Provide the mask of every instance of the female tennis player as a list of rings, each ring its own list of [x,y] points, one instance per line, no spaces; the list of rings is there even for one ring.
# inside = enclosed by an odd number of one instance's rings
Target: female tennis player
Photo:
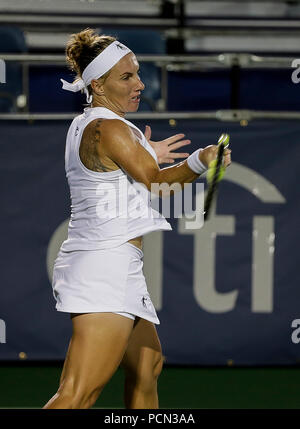
[[[180,134],[165,140],[161,146],[149,142],[151,131],[146,129],[146,138],[142,131],[124,117],[126,112],[137,112],[144,85],[139,76],[139,65],[134,52],[111,36],[99,35],[94,30],[88,29],[72,35],[66,47],[67,61],[78,74],[78,78],[73,84],[63,81],[63,88],[72,91],[85,90],[89,105],[80,116],[76,117],[69,128],[66,141],[65,164],[71,197],[71,217],[68,230],[68,238],[63,243],[56,259],[53,274],[53,290],[57,310],[70,313],[73,330],[57,393],[48,402],[43,408],[91,408],[104,387],[120,365],[125,371],[124,403],[126,408],[158,409],[157,381],[163,365],[162,349],[154,324],[160,323],[148,292],[143,272],[142,236],[152,231],[173,229],[164,217],[150,206],[149,197],[152,183],[178,183],[182,185],[194,181],[205,171],[210,161],[216,158],[218,146],[212,145],[196,151],[181,162],[167,168],[160,169],[158,165],[159,159],[154,149],[160,150],[160,161],[171,162],[180,154],[173,154],[172,150],[188,143]],[[230,150],[226,149],[224,159],[224,166],[230,165]]]

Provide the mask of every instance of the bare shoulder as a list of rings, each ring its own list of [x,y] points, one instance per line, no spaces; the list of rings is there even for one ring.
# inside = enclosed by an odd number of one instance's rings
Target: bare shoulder
[[[88,124],[85,128],[83,137],[91,138],[95,139],[100,142],[101,138],[101,143],[107,145],[113,140],[115,141],[118,137],[124,138],[130,138],[134,140],[134,135],[129,126],[121,120],[117,119],[95,119]]]
[[[113,140],[115,141],[119,138],[131,139],[135,141],[134,135],[130,127],[125,123],[121,120],[117,119],[110,119],[108,120],[104,120],[101,125],[101,132],[106,144]]]
[[[87,138],[81,143],[82,152],[80,154],[84,164],[94,171],[108,171],[108,168],[115,169],[121,169],[139,183],[144,183],[150,191],[151,183],[159,172],[159,168],[155,160],[149,152],[140,143],[132,128],[128,124],[122,120],[116,119],[97,119],[92,121],[87,127],[86,134]]]

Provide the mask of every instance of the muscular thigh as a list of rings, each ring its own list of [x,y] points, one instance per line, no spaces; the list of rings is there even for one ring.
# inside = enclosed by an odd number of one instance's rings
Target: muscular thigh
[[[88,390],[103,386],[111,377],[119,365],[124,355],[133,326],[133,320],[117,314],[109,313],[90,313],[88,314],[72,315],[73,331],[62,379],[62,385],[68,384],[84,390]]]
[[[138,377],[140,375],[150,371],[161,361],[162,355],[161,345],[158,336],[156,329],[154,324],[144,319],[140,318],[135,324],[130,337],[124,356],[121,362],[121,367],[123,367],[127,373]]]

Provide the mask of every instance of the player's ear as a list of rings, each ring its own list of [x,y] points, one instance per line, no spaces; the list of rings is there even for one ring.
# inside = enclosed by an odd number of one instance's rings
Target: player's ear
[[[91,81],[91,85],[94,93],[96,93],[98,95],[104,95],[104,92],[103,83],[98,80],[94,79]]]

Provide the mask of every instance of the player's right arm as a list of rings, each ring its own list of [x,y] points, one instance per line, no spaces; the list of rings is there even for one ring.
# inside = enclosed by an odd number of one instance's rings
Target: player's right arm
[[[111,120],[103,120],[100,127],[98,150],[105,154],[110,159],[125,171],[130,176],[136,181],[145,185],[150,192],[151,184],[155,183],[159,184],[164,183],[171,185],[178,182],[182,186],[186,183],[190,183],[197,179],[199,175],[192,171],[188,165],[186,160],[172,166],[161,169],[150,154],[137,140],[129,126],[122,121],[116,119]],[[215,159],[217,154],[217,146],[211,145],[201,151],[199,157],[205,166],[211,159]]]

